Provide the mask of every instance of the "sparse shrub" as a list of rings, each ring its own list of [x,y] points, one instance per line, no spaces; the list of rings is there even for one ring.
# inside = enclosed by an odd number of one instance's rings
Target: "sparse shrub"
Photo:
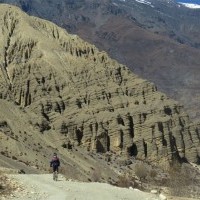
[[[17,157],[13,156],[12,157],[13,160],[17,160]]]
[[[67,144],[65,143],[63,143],[62,146],[63,148],[67,148]]]
[[[111,155],[107,154],[105,156],[105,160],[106,162],[110,162],[111,160]]]
[[[33,122],[30,120],[27,121],[30,123],[28,124],[33,125]],[[20,130],[20,132],[21,132],[21,131]]]
[[[118,187],[122,187],[127,188],[131,186],[134,186],[134,182],[133,181],[132,182],[130,178],[124,175],[122,175],[118,177],[118,180],[116,184]]]
[[[10,185],[9,179],[5,176],[4,172],[0,171],[0,200],[1,198],[1,194],[11,194],[12,190],[15,189],[11,183]]]
[[[139,105],[139,101],[137,99],[135,102],[135,105]]]
[[[15,140],[17,140],[18,142],[19,136],[17,135],[15,135]]]
[[[4,181],[3,178],[1,170],[0,172],[0,190],[2,190],[3,190],[4,186],[3,188],[2,182]],[[2,191],[0,191],[0,192],[1,192]]]
[[[96,167],[93,172],[91,176],[92,181],[95,182],[99,182],[101,179],[101,172],[99,168],[97,167]]]
[[[186,182],[184,181],[186,181],[184,176],[181,176],[180,172],[174,170],[170,170],[169,175],[169,180],[167,181],[167,185],[169,188],[171,195],[180,196],[185,196],[185,191],[184,187],[186,186]]]
[[[25,174],[25,173],[24,169],[21,169],[17,172],[20,174]]]
[[[171,195],[178,196],[191,197],[191,194],[195,195],[194,194],[196,189],[195,188],[197,184],[196,181],[196,176],[200,176],[195,173],[195,170],[188,165],[184,165],[184,164],[182,165],[176,166],[170,169],[169,174],[169,178],[167,182],[167,185],[169,188]]]
[[[51,127],[49,123],[46,119],[42,119],[40,123],[36,123],[36,126],[38,126],[41,133],[42,133],[47,130],[50,130],[51,128]]]
[[[157,175],[157,171],[153,169],[151,171],[150,169],[149,176],[154,179]]]
[[[136,164],[135,169],[135,173],[136,175],[140,180],[145,179],[148,173],[148,171],[144,164],[140,163],[141,164]]]

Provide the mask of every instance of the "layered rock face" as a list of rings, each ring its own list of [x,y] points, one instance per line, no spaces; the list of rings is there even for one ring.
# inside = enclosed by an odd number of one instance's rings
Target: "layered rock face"
[[[101,49],[109,53],[110,56],[127,65],[133,71],[144,78],[153,81],[158,87],[158,88],[169,96],[181,102],[184,106],[191,119],[200,120],[199,87],[200,40],[200,29],[199,22],[200,14],[199,9],[188,9],[172,0],[148,0],[147,5],[141,1],[129,0],[124,1],[118,0],[78,0],[74,1],[70,0],[61,0],[57,1],[43,0],[32,1],[22,0],[0,0],[1,3],[7,3],[17,5],[29,14],[47,19],[54,22],[58,25],[61,26],[71,33],[77,34],[82,38],[96,45]]]
[[[182,107],[162,93],[158,92],[155,85],[135,75],[126,67],[109,58],[105,52],[100,52],[96,47],[85,42],[75,35],[70,35],[66,31],[47,21],[28,16],[17,8],[5,5],[0,5],[0,49],[1,55],[0,60],[1,64],[0,77],[0,98],[15,102],[16,106],[25,109],[30,126],[34,129],[35,133],[48,138],[48,134],[62,140],[67,145],[78,145],[90,151],[100,152],[104,153],[108,151],[125,155],[133,156],[155,162],[179,160],[186,160],[198,163],[200,154],[199,149],[200,136],[198,126],[191,125],[188,117]],[[7,122],[3,121],[0,124],[0,131],[4,132],[9,130]]]

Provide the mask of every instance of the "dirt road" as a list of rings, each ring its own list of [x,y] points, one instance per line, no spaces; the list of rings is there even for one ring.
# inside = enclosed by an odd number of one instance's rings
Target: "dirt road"
[[[13,178],[18,182],[19,187],[13,195],[4,199],[15,200],[66,200],[109,200],[139,200],[137,199],[144,200],[158,200],[159,198],[152,194],[145,193],[138,190],[121,188],[115,187],[108,184],[98,183],[86,183],[70,181],[66,181],[65,178],[60,176],[57,182],[53,181],[51,174],[35,175],[9,175]]]

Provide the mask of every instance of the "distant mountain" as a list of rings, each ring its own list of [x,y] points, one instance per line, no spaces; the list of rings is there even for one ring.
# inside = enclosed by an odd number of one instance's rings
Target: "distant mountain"
[[[187,8],[176,3],[175,0],[124,0],[78,0],[74,1],[70,0],[61,0],[57,1],[43,0],[31,1],[21,0],[0,0],[0,2],[8,3],[17,5],[31,15],[38,16],[52,21],[61,26],[71,33],[76,34],[89,42],[96,44],[100,49],[108,52],[112,57],[125,64],[136,73],[154,82],[158,88],[165,92],[172,97],[184,104],[192,119],[200,119],[199,89],[200,81],[199,77],[200,75],[200,25],[199,21],[200,17],[200,11]]]

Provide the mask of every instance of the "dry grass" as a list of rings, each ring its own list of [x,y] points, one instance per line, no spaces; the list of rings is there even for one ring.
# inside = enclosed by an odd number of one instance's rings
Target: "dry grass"
[[[185,197],[199,197],[200,195],[199,189],[200,187],[200,180],[196,178],[200,176],[199,172],[195,171],[191,166],[187,165],[183,165],[181,166],[176,166],[172,168],[169,172],[169,180],[167,181],[167,185],[169,188],[170,195],[174,196]]]
[[[153,180],[157,175],[158,174],[156,170],[152,169],[149,171],[149,175]]]
[[[4,176],[3,174],[0,170],[0,193],[3,191],[4,187],[3,188]]]
[[[118,187],[125,187],[123,188],[133,187],[134,185],[134,181],[130,180],[132,179],[124,175],[122,175],[118,177],[118,180],[116,184]]]
[[[93,182],[100,182],[101,180],[101,171],[99,167],[95,167],[94,171],[92,173],[91,178]]]
[[[1,170],[0,173],[0,195],[4,194],[7,195],[5,194],[10,194],[14,188],[12,185],[11,187],[11,185],[8,178],[7,177]]]
[[[136,164],[135,169],[135,174],[140,180],[145,179],[148,174],[148,170],[145,166],[144,164],[140,163],[141,164]]]

